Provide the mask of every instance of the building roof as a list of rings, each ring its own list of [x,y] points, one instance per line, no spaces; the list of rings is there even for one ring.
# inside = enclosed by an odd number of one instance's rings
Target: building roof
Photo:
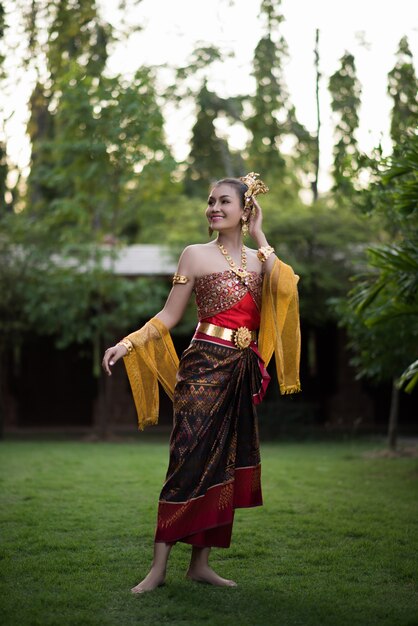
[[[120,249],[116,254],[115,258],[104,259],[103,264],[105,269],[113,270],[115,274],[128,276],[149,275],[171,275],[176,271],[177,261],[169,250],[164,246],[153,244],[134,244]]]

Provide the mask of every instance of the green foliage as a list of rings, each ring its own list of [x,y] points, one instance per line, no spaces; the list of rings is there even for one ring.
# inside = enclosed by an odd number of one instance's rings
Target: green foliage
[[[50,99],[41,83],[37,82],[31,96],[29,104],[30,114],[27,130],[32,145],[31,158],[31,170],[28,179],[28,187],[26,193],[26,204],[30,211],[37,212],[42,210],[42,205],[46,208],[55,197],[55,190],[49,183],[49,172],[54,167],[52,151],[52,146],[54,127],[54,120],[49,110]]]
[[[233,123],[241,119],[242,111],[241,97],[222,98],[207,88],[208,69],[222,62],[229,53],[210,45],[196,47],[185,66],[177,68],[175,84],[164,93],[165,98],[174,102],[178,106],[186,99],[194,101],[196,113],[196,120],[192,130],[189,155],[186,160],[183,179],[185,194],[202,198],[206,196],[209,186],[213,181],[226,176],[237,176],[244,170],[243,163],[240,154],[231,151],[227,140],[221,137],[216,128],[216,124],[220,119],[227,120]],[[195,84],[200,85],[197,92]]]
[[[301,202],[291,202],[268,195],[262,200],[265,216],[265,227],[269,242],[274,245],[279,257],[292,265],[301,278],[299,286],[301,312],[304,319],[315,325],[323,325],[336,316],[327,300],[344,294],[348,288],[350,276],[355,266],[364,263],[364,247],[370,239],[375,228],[373,220],[363,218],[347,206],[334,207],[322,199],[313,205],[305,205]]]
[[[411,364],[407,368],[399,379],[398,384],[399,388],[404,388],[405,392],[410,393],[418,383],[418,359]]]
[[[352,350],[351,363],[355,368],[357,379],[366,378],[377,383],[390,381],[394,378],[399,378],[416,352],[418,337],[418,330],[402,318],[390,317],[381,320],[377,323],[373,323],[367,311],[363,312],[354,308],[357,298],[363,294],[360,290],[356,289],[351,292],[351,296],[347,299],[342,298],[335,303],[337,313],[341,324],[347,329],[349,338],[348,347]],[[376,302],[376,306],[384,309],[387,300],[381,297]]]
[[[375,175],[377,180],[368,190],[363,192],[363,205],[370,213],[374,213],[391,234],[392,242],[369,248],[369,272],[357,278],[355,286],[349,295],[347,306],[340,304],[343,324],[348,328],[359,374],[377,380],[401,377],[403,371],[416,357],[418,350],[418,134],[404,141],[402,154],[396,154],[383,169],[381,163]]]
[[[108,43],[112,38],[111,28],[100,20],[95,1],[61,0],[56,4],[46,0],[33,7],[29,15],[28,33],[34,53],[44,53],[48,63],[49,79],[37,83],[31,98],[31,116],[28,129],[32,142],[32,162],[26,197],[26,210],[43,221],[58,245],[97,241],[109,236],[133,239],[140,230],[139,213],[142,191],[139,172],[155,168],[155,178],[162,172],[161,162],[173,169],[174,165],[164,141],[163,120],[157,100],[154,74],[150,69],[141,67],[129,81],[119,75],[109,76],[104,74]],[[49,31],[46,45],[40,44],[41,34],[40,16],[44,18],[43,31]]]
[[[298,175],[305,175],[314,171],[315,156],[315,139],[297,119],[295,108],[291,103],[284,75],[284,68],[288,55],[287,43],[279,30],[284,18],[281,12],[281,3],[264,0],[261,4],[260,11],[265,33],[255,48],[253,62],[253,74],[255,81],[255,93],[244,100],[249,106],[250,113],[243,122],[252,135],[247,147],[248,159],[248,168],[261,174],[263,179],[275,181],[285,179],[296,193],[299,186]],[[282,146],[285,139],[290,140],[294,145],[291,158],[283,153]]]
[[[7,186],[8,167],[6,145],[1,136],[4,129],[0,128],[0,211],[3,212],[3,206],[6,206],[6,201],[5,197]],[[0,1],[0,82],[4,76],[3,67],[4,57],[1,46],[5,28],[5,13],[3,3]]]
[[[246,119],[245,124],[250,131],[252,136],[249,146],[249,169],[262,173],[264,179],[270,172],[283,172],[286,163],[280,152],[280,145],[286,132],[287,108],[289,97],[283,73],[283,67],[288,54],[287,45],[283,37],[276,35],[278,27],[284,18],[279,10],[280,2],[274,4],[268,0],[261,3],[261,12],[266,22],[266,33],[259,41],[254,52],[253,71],[256,87],[254,96],[248,98],[252,111],[251,116]]]
[[[0,39],[3,38],[5,27],[5,11],[4,7],[3,2],[0,2]]]
[[[289,134],[294,137],[295,143],[294,154],[290,168],[298,170],[301,181],[308,180],[312,187],[317,184],[316,177],[316,165],[319,158],[319,144],[316,137],[310,133],[304,125],[300,123],[297,117],[296,111],[294,105],[289,105],[288,117],[288,121],[287,125]]]
[[[168,244],[173,250],[176,255],[186,246],[195,243],[202,243],[208,239],[208,224],[205,215],[207,200],[176,194],[172,191],[157,202],[147,202],[141,210],[141,218],[143,225],[141,232],[141,242],[148,243],[160,243]],[[203,192],[208,191],[203,187]]]
[[[206,72],[209,66],[218,61],[223,62],[224,56],[218,48],[214,46],[208,45],[206,46],[198,46],[187,61],[185,66],[177,68],[175,85],[173,85],[173,96],[179,100],[185,97],[185,95],[194,95],[194,91],[185,89],[186,82],[189,77],[199,75],[206,76]]]
[[[106,260],[118,250],[102,247],[103,240],[131,239],[137,237],[143,226],[139,209],[151,186],[163,195],[174,166],[164,141],[163,120],[157,100],[154,75],[149,68],[141,68],[129,81],[121,76],[108,76],[103,73],[110,33],[99,19],[94,2],[61,0],[58,4],[45,1],[32,6],[27,15],[29,46],[35,55],[46,54],[50,78],[37,82],[31,97],[31,114],[28,129],[32,142],[31,171],[21,213],[1,216],[0,261],[0,289],[3,296],[0,304],[1,344],[11,347],[19,346],[29,334],[53,337],[58,348],[79,343],[80,351],[94,349],[96,375],[102,343],[114,340],[114,332],[121,327],[134,329],[161,308],[170,286],[154,278],[126,279],[105,270]],[[41,43],[41,18],[49,18],[42,27],[50,35],[45,46]],[[159,184],[150,183],[158,177]]]
[[[353,188],[359,168],[359,154],[355,135],[359,124],[359,116],[358,111],[360,104],[361,87],[356,75],[356,70],[354,56],[347,52],[340,58],[340,68],[329,78],[329,90],[332,98],[331,107],[337,118],[335,131],[336,141],[334,148],[334,155],[333,174],[335,183],[334,190],[344,197],[353,193]]]
[[[7,190],[8,165],[7,158],[6,147],[4,143],[0,141],[0,201],[1,213],[6,205],[6,199],[5,195]]]
[[[53,116],[53,133],[51,138],[38,143],[30,181],[29,194],[40,188],[47,192],[40,195],[38,202],[30,208],[43,218],[50,229],[54,229],[60,241],[77,238],[81,241],[97,240],[109,233],[120,235],[131,221],[135,220],[138,207],[127,203],[128,197],[132,197],[132,188],[138,184],[138,171],[148,164],[168,157],[162,130],[163,122],[153,86],[153,77],[148,69],[139,70],[130,84],[126,85],[121,77],[103,78],[98,83],[77,64],[72,64],[59,80],[57,86],[61,95]],[[47,159],[42,160],[41,155],[47,154]]]
[[[132,279],[117,276],[111,271],[102,269],[112,256],[112,251],[95,245],[71,244],[61,246],[59,252],[42,222],[32,221],[24,213],[19,215],[6,215],[1,222],[2,230],[8,233],[0,238],[0,290],[3,296],[0,302],[0,342],[3,346],[16,347],[23,343],[28,335],[52,336],[59,349],[75,343],[80,344],[80,351],[96,347],[96,358],[103,342],[114,341],[113,332],[122,326],[134,329],[140,325],[141,321],[150,317],[161,309],[168,291],[168,285],[151,277]],[[96,359],[94,372],[98,373],[98,363]]]
[[[239,154],[231,153],[227,141],[218,137],[215,126],[215,122],[221,114],[232,120],[239,120],[242,110],[241,102],[235,98],[223,99],[208,90],[205,83],[197,96],[197,119],[192,131],[191,148],[188,158],[188,166],[186,171],[184,184],[186,193],[198,196],[206,195],[209,185],[215,180],[228,176],[238,176],[243,170],[243,162]]]
[[[104,69],[107,58],[107,44],[111,34],[110,27],[99,18],[96,0],[59,0],[49,4],[55,7],[55,14],[50,28],[48,46],[48,65],[51,76],[53,87],[59,89],[57,82],[61,76],[67,74],[68,66],[76,63],[83,67],[86,75],[100,77]]]
[[[395,151],[401,152],[404,142],[408,142],[408,135],[416,131],[418,120],[418,104],[417,100],[418,84],[418,79],[415,72],[412,54],[408,44],[407,38],[403,37],[399,44],[396,63],[394,67],[388,74],[388,92],[393,100],[393,106],[391,114],[391,123],[390,132]]]
[[[0,43],[1,43],[4,36],[6,25],[5,14],[5,10],[4,3],[0,1]],[[3,63],[5,58],[2,47],[0,47],[0,79],[4,77]]]

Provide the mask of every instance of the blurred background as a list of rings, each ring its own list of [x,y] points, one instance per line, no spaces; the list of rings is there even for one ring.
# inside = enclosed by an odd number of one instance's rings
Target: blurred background
[[[244,6],[235,0],[189,1],[0,0],[0,411],[2,435],[85,434],[103,438],[136,431],[135,411],[123,365],[119,364],[110,380],[101,375],[100,363],[104,349],[143,324],[163,307],[180,250],[187,244],[208,241],[204,210],[210,184],[216,179],[257,171],[271,189],[262,199],[266,236],[281,258],[299,274],[302,333],[302,395],[281,398],[273,382],[259,413],[263,438],[388,434],[389,447],[396,448],[398,436],[418,435],[418,177],[417,28],[412,3],[405,1],[335,3],[327,0],[253,0]],[[183,321],[172,333],[179,354],[187,346],[197,320],[192,302]],[[162,395],[159,430],[168,430],[172,419],[170,401]]]

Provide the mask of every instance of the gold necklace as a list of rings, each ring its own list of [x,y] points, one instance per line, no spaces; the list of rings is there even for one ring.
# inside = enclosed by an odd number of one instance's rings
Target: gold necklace
[[[222,243],[216,242],[221,252],[225,257],[232,270],[241,280],[243,284],[248,285],[248,278],[249,272],[247,272],[247,258],[244,244],[242,244],[241,253],[241,267],[238,267],[223,245]]]

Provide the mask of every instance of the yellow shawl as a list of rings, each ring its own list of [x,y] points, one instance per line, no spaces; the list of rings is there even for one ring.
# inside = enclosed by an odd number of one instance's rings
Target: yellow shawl
[[[300,391],[299,371],[300,351],[300,334],[297,284],[299,277],[295,275],[292,268],[277,259],[270,273],[264,277],[262,298],[261,317],[258,346],[266,367],[274,352],[278,379],[281,394],[288,394]],[[134,349],[124,360],[134,399],[138,416],[139,429],[158,422],[159,402],[158,381],[172,400],[179,360],[169,331],[159,319],[154,317],[140,329],[127,336],[132,343]]]
[[[263,284],[260,330],[259,329],[258,347],[266,367],[270,361],[273,351],[275,355],[276,369],[281,394],[291,394],[301,390],[299,377],[300,343],[299,303],[297,285],[299,278],[290,266],[277,259],[269,275],[265,276]]]

